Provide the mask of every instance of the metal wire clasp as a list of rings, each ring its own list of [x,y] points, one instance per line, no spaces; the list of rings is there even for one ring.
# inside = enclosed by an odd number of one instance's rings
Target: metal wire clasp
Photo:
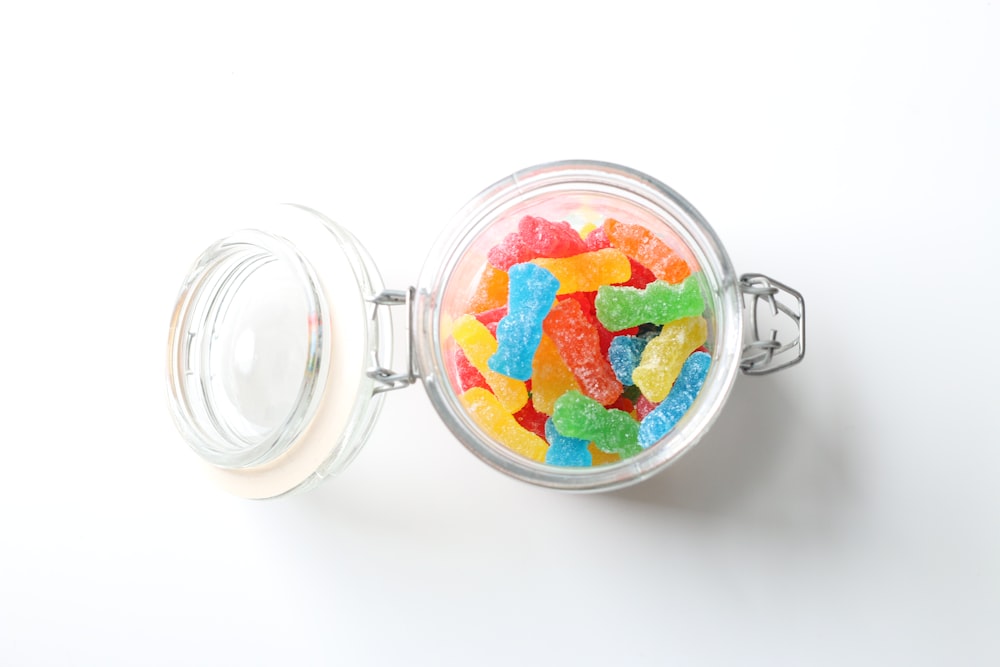
[[[367,376],[377,381],[372,392],[376,394],[406,387],[414,383],[417,378],[414,366],[414,354],[412,333],[413,329],[413,305],[414,287],[406,290],[384,290],[366,300],[375,305],[374,318],[378,319],[378,307],[405,306],[408,318],[407,339],[407,363],[406,370],[402,372],[394,371],[384,366],[379,357],[379,349],[374,350],[372,357],[372,365],[366,372]]]
[[[786,368],[801,361],[805,353],[805,307],[802,295],[790,287],[761,274],[745,274],[740,277],[740,290],[744,297],[744,306],[750,318],[740,364],[741,370],[748,375],[762,375]],[[772,323],[777,324],[780,313],[794,323],[798,334],[786,342],[778,341],[778,329],[771,328],[767,338],[761,336],[759,315],[760,301],[766,302],[770,307]],[[794,303],[790,304],[778,299],[782,296],[793,297]]]

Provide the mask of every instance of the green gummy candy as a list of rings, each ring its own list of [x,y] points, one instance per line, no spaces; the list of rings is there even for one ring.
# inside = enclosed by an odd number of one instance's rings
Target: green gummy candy
[[[639,453],[642,449],[638,443],[639,424],[628,414],[618,409],[606,409],[598,402],[575,390],[571,390],[562,395],[555,403],[551,420],[560,434],[593,442],[597,448],[609,453],[617,453],[623,458]]]
[[[652,282],[643,289],[638,289],[626,286],[601,286],[598,290],[595,303],[597,318],[608,331],[618,331],[646,323],[663,324],[682,318],[703,314],[705,306],[701,291],[699,274],[695,273],[691,275],[680,284],[673,285],[663,281]]]

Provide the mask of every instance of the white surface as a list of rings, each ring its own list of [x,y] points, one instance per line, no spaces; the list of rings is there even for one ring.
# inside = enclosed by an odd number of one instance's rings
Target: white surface
[[[996,260],[1000,242],[1000,6],[980,3],[654,3],[491,3],[333,4],[12,3],[0,19],[0,218],[4,226],[2,367],[6,432],[0,478],[0,664],[382,664],[987,665],[1000,663],[1000,528]],[[767,379],[740,379],[721,422],[691,454],[647,484],[607,495],[569,496],[525,486],[485,468],[448,436],[419,387],[392,396],[368,447],[345,474],[308,495],[264,504],[227,497],[205,483],[168,421],[164,386],[166,330],[173,299],[187,265],[205,245],[234,224],[225,212],[247,202],[300,201],[352,227],[381,263],[390,287],[414,281],[424,250],[448,217],[480,188],[522,166],[570,156],[617,161],[658,176],[692,201],[718,230],[740,271],[763,271],[802,290],[808,302],[809,350],[803,365]]]

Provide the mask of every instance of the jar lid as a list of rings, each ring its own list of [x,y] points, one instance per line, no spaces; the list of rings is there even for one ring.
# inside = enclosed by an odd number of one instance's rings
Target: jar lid
[[[382,292],[382,280],[368,253],[348,231],[314,210],[294,205],[284,205],[243,218],[244,229],[215,242],[200,255],[183,283],[171,321],[168,350],[170,404],[172,416],[183,437],[207,465],[208,474],[227,491],[249,498],[270,498],[307,487],[344,468],[360,450],[379,414],[383,397],[368,369],[377,366],[379,350],[392,351],[392,328],[387,309],[373,307],[371,302]]]

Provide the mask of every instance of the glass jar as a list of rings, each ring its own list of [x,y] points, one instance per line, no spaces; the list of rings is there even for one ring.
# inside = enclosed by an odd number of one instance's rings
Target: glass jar
[[[263,499],[305,489],[343,469],[360,450],[376,421],[386,393],[421,380],[435,409],[459,442],[487,464],[517,479],[552,488],[580,491],[615,489],[643,480],[673,462],[703,436],[722,409],[738,372],[762,374],[796,363],[804,355],[804,305],[800,294],[757,273],[738,278],[720,241],[702,216],[671,188],[632,169],[600,162],[566,161],[524,169],[485,189],[459,212],[427,258],[416,287],[387,291],[369,254],[348,231],[314,210],[289,204],[262,215],[255,225],[216,242],[200,256],[183,284],[172,319],[168,348],[171,413],[178,428],[218,483],[235,494]],[[524,457],[490,435],[463,404],[452,326],[467,310],[488,260],[489,251],[514,233],[525,215],[569,223],[578,230],[612,218],[643,226],[676,252],[698,276],[707,332],[703,347],[712,357],[707,376],[689,409],[665,436],[636,454],[615,462],[585,467],[553,465]],[[394,309],[406,318],[407,358],[393,365],[393,330],[390,313]]]

